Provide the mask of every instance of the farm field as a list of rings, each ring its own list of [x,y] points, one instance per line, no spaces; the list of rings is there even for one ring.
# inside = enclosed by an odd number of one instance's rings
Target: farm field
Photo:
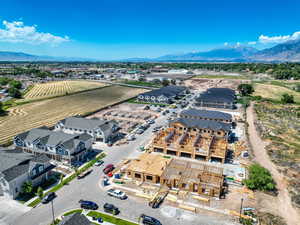
[[[34,102],[18,106],[11,108],[7,116],[0,117],[0,144],[4,144],[17,134],[36,127],[45,126],[52,126],[58,121],[67,117],[95,111],[102,108],[138,95],[138,94],[146,91],[147,90],[120,86],[110,86],[105,88],[74,94],[72,95],[59,97],[42,101]]]
[[[39,99],[57,96],[60,96],[68,94],[82,91],[86,90],[93,89],[105,86],[106,84],[98,82],[92,81],[58,81],[56,82],[52,82],[36,84],[35,83],[34,87],[25,94],[24,99],[27,100]]]
[[[294,97],[295,102],[300,103],[300,93],[292,90],[286,87],[278,86],[279,85],[263,84],[258,83],[254,85],[255,91],[253,94],[253,96],[260,96],[264,98],[268,98],[273,100],[277,100],[277,101],[281,99],[282,94],[286,93],[288,94],[292,94]]]

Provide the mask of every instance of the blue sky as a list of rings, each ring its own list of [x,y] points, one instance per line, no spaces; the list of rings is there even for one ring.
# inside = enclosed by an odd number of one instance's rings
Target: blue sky
[[[300,38],[300,12],[299,14],[300,1],[292,0],[254,0],[250,1],[240,0],[217,1],[213,0],[208,1],[194,0],[122,0],[37,0],[10,0],[1,2],[0,13],[0,51],[21,51],[38,55],[67,56],[102,59],[122,59],[132,57],[153,57],[170,54],[204,50],[233,45],[245,45],[260,48],[268,47],[287,40]]]

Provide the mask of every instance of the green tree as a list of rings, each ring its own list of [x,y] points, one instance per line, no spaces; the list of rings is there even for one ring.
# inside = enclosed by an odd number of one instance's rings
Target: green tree
[[[11,79],[6,77],[0,77],[0,85],[7,85],[9,83]]]
[[[243,181],[243,182],[249,189],[254,190],[267,191],[271,191],[275,190],[276,186],[272,177],[270,173],[267,169],[263,167],[258,164],[254,164],[249,167],[249,178]]]
[[[44,190],[40,187],[38,187],[36,195],[37,195],[40,200],[42,200],[44,196]]]
[[[285,104],[294,103],[294,96],[292,95],[290,95],[286,93],[284,93],[283,95],[282,93],[281,102]]]
[[[22,83],[21,82],[16,80],[13,80],[9,82],[9,86],[13,88],[20,89],[22,88]]]
[[[60,174],[60,183],[63,183],[64,175],[65,174]]]
[[[172,79],[171,82],[172,85],[176,85],[176,80],[174,79]]]
[[[32,182],[28,181],[26,182],[24,182],[22,186],[22,192],[24,193],[28,193],[26,194],[32,193],[33,189],[33,187]]]
[[[75,175],[78,176],[79,176],[80,173],[77,167],[73,167]]]
[[[0,102],[0,115],[4,113],[5,111],[3,108],[3,104],[4,103]]]
[[[21,98],[22,96],[21,92],[17,89],[13,87],[12,87],[8,89],[8,92],[9,96],[10,96],[14,98]]]
[[[238,86],[238,90],[239,92],[242,96],[246,96],[252,94],[254,91],[254,89],[252,85],[250,84],[241,84]]]
[[[162,81],[162,85],[164,86],[168,86],[170,84],[169,80],[165,79]]]

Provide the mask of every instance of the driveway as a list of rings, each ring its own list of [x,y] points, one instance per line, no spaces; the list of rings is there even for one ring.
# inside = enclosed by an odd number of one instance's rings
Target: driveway
[[[1,196],[0,199],[0,225],[8,225],[13,224],[12,222],[15,218],[20,216],[27,212],[32,208],[28,207],[27,207],[22,204],[18,202]]]

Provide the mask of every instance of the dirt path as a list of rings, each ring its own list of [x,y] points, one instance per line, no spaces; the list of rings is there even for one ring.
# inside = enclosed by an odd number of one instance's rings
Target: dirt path
[[[277,185],[278,191],[279,193],[277,197],[278,202],[277,205],[278,211],[283,218],[284,218],[288,225],[300,225],[300,218],[296,211],[293,207],[291,201],[287,188],[287,183],[285,180],[283,174],[279,173],[275,165],[271,161],[265,149],[268,143],[263,141],[260,137],[255,127],[254,123],[256,120],[254,109],[254,105],[255,104],[251,103],[247,110],[247,121],[249,125],[248,129],[250,142],[254,153],[254,160],[266,168],[270,171]]]

